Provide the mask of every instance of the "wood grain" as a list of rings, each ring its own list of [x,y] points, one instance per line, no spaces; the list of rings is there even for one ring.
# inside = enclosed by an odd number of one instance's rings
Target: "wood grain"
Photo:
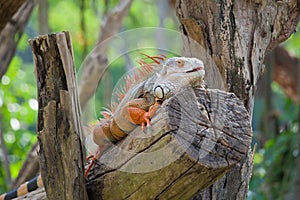
[[[87,182],[88,193],[90,199],[191,199],[195,194],[213,183],[246,155],[250,147],[251,137],[250,119],[248,113],[241,102],[233,94],[218,90],[210,90],[198,89],[194,90],[185,90],[165,102],[152,121],[152,125],[144,134],[138,126],[125,140],[105,153],[100,159],[99,165],[92,171]]]
[[[89,199],[190,199],[200,191],[212,184],[237,163],[246,156],[251,144],[251,128],[249,115],[242,103],[234,94],[214,89],[184,89],[176,95],[163,103],[156,115],[152,120],[152,125],[142,132],[139,126],[122,141],[108,150],[100,159],[90,173],[87,182]],[[29,194],[25,199],[30,199],[36,197]]]

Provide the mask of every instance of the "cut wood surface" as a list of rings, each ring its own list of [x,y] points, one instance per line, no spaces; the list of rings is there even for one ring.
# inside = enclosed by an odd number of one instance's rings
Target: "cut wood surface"
[[[26,199],[31,200],[47,200],[46,193],[45,195],[45,190],[44,188],[40,188],[36,190],[35,190],[28,194],[27,195],[16,198],[13,200],[22,200]]]
[[[69,33],[63,32],[64,33],[51,34],[38,37],[30,41],[34,57],[37,80],[38,92],[38,101],[39,105],[37,126],[38,138],[40,149],[39,153],[42,178],[47,194],[48,199],[87,199],[85,187],[85,182],[83,177],[84,171],[83,163],[85,159],[85,155],[80,136],[82,132],[80,113],[80,108],[78,100],[72,45]]]
[[[197,89],[184,91],[164,102],[158,113],[152,120],[152,125],[143,133],[138,126],[124,141],[108,150],[102,157],[88,178],[87,187],[90,199],[191,199],[195,194],[213,183],[246,155],[250,147],[251,139],[251,131],[249,115],[242,103],[232,93],[228,93],[218,90],[211,90]]]
[[[249,150],[251,142],[251,129],[249,116],[241,101],[232,94],[219,90],[205,89],[184,90],[170,99],[165,101],[152,120],[152,125],[142,132],[139,126],[122,141],[108,150],[100,159],[90,173],[87,182],[87,187],[89,199],[190,199],[197,193],[212,184],[245,156]],[[36,193],[31,193],[22,199],[32,199],[36,197]]]

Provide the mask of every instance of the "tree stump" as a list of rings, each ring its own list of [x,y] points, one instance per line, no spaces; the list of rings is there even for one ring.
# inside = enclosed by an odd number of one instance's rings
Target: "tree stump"
[[[37,37],[36,39],[30,41],[34,57],[37,79],[39,108],[37,128],[40,151],[39,150],[40,159],[41,173],[48,199],[87,199],[83,175],[84,171],[83,161],[85,160],[85,151],[81,142],[81,137],[82,131],[80,115],[80,108],[78,100],[72,45],[69,33],[63,32],[64,33],[51,34]]]
[[[242,102],[232,94],[220,90],[204,89],[197,89],[193,90],[183,90],[173,97],[165,101],[153,119],[151,127],[147,127],[143,134],[139,126],[119,144],[106,151],[88,177],[87,186],[88,194],[90,199],[190,199],[200,191],[212,184],[245,156],[250,148],[252,136],[249,116]]]
[[[215,89],[197,89],[193,90],[183,90],[173,97],[165,101],[152,120],[152,125],[142,132],[139,126],[122,141],[105,152],[90,173],[87,182],[87,187],[89,199],[190,199],[200,191],[206,188],[217,180],[237,163],[246,156],[251,144],[251,128],[249,115],[242,103],[234,94]],[[34,199],[39,198],[46,199],[42,189],[26,195],[23,199]]]

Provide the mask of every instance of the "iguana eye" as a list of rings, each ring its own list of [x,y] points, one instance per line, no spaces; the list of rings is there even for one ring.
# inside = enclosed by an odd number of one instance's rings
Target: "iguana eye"
[[[177,60],[176,62],[178,66],[182,67],[184,64],[185,63],[181,60]]]

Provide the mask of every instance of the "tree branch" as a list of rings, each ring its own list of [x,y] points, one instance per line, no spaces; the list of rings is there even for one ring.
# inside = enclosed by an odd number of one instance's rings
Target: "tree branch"
[[[28,21],[36,2],[35,0],[27,0],[13,17],[10,23],[7,23],[5,27],[0,33],[0,67],[0,78],[5,74],[12,59],[16,50],[18,44],[21,38]],[[13,2],[11,1],[4,1],[7,2]]]
[[[4,0],[0,0],[0,11],[1,15],[0,20],[0,33],[5,26],[11,19],[14,14],[15,14],[25,1],[26,0],[8,0],[10,1]]]
[[[299,64],[300,62],[298,58],[291,55],[282,47],[277,47],[273,50],[274,64],[272,72],[272,76],[273,80],[277,82],[280,86],[282,86],[285,92],[285,94],[293,100],[296,105],[298,102],[299,97],[298,92],[299,79],[298,74],[299,69]]]
[[[132,3],[132,0],[122,0],[118,5],[113,11],[108,14],[102,24],[99,34],[98,40],[96,44],[94,49],[89,56],[83,63],[83,69],[82,76],[79,82],[79,90],[80,104],[83,110],[88,101],[92,96],[95,92],[98,85],[104,73],[107,68],[107,59],[106,52],[110,41],[109,38],[116,34],[122,24],[123,20],[127,14]]]

